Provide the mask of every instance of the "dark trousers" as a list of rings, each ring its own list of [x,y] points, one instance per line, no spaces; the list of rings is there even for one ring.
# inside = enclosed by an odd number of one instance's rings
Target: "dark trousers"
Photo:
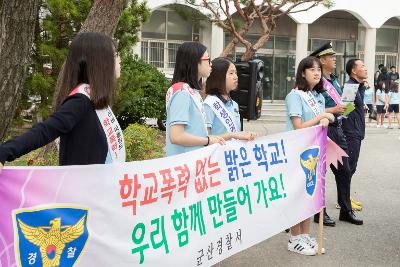
[[[335,177],[337,189],[338,204],[339,204],[341,208],[341,212],[346,212],[351,211],[350,192],[351,175],[352,176],[348,157],[342,157],[343,163],[344,164],[338,163],[338,168],[335,168],[332,163],[330,167]],[[328,136],[339,146],[347,153],[349,154],[346,138],[341,128],[337,126],[329,126],[328,131]]]
[[[351,174],[351,178],[353,176],[356,171],[358,161],[361,147],[361,139],[356,137],[352,137],[348,136],[346,138],[348,146],[349,156],[349,162]]]

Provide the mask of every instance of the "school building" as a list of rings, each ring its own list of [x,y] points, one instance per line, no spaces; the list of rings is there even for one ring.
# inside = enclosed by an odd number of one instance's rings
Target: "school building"
[[[400,7],[398,0],[335,0],[333,6],[328,9],[323,6],[318,6],[304,12],[290,14],[281,18],[278,22],[267,43],[254,56],[263,60],[265,65],[263,96],[265,100],[282,100],[293,87],[294,83],[296,66],[300,60],[327,41],[332,41],[333,47],[337,53],[337,74],[343,83],[347,78],[344,70],[346,61],[352,58],[361,58],[365,63],[369,72],[369,82],[373,85],[373,76],[379,63],[389,67],[393,65],[398,67],[400,63],[399,51]],[[219,56],[230,39],[230,35],[214,24],[204,21],[199,25],[183,19],[170,5],[174,4],[187,5],[186,1],[168,0],[148,0],[148,5],[152,12],[150,19],[141,29],[141,40],[134,48],[134,52],[147,62],[155,66],[167,75],[172,75],[174,67],[176,52],[179,45],[186,41],[199,41],[207,46],[211,59]],[[260,27],[260,23],[255,23],[250,31],[247,38],[256,41]],[[242,45],[238,45],[231,56],[240,57],[246,49]]]

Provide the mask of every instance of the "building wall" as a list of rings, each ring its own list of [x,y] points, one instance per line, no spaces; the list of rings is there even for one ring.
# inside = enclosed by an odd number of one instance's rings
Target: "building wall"
[[[270,40],[257,52],[257,56],[265,58],[270,64],[272,76],[276,77],[283,72],[282,66],[288,66],[288,74],[283,74],[274,80],[271,91],[275,87],[283,87],[275,84],[275,80],[285,79],[289,80],[300,59],[309,54],[310,50],[315,49],[324,42],[332,40],[338,52],[338,59],[341,67],[349,58],[357,56],[363,59],[370,73],[373,73],[379,63],[399,65],[400,0],[335,0],[333,6],[329,9],[323,6],[318,6],[306,11],[284,16],[278,21],[277,26],[271,34]],[[208,22],[204,22],[201,28],[199,41],[206,45],[212,58],[216,57],[221,53],[228,38],[222,30]],[[170,4],[178,3],[187,5],[186,0],[148,0],[148,5],[153,11]],[[256,22],[247,37],[254,42],[261,29],[260,23]],[[243,53],[245,47],[238,45],[235,53]],[[164,50],[165,58],[168,58],[169,50]],[[133,51],[141,51],[139,43],[138,45]],[[165,42],[165,47],[170,44],[168,38]],[[199,9],[202,13],[207,14],[205,10]],[[167,64],[171,67],[166,71],[171,71],[172,64]],[[368,81],[372,83],[372,74]],[[287,63],[283,64],[286,59],[282,57],[287,57]],[[343,81],[345,78],[344,73],[342,73]],[[231,6],[231,11],[235,9]]]
[[[322,17],[313,23],[309,25],[309,37],[312,38],[337,39],[344,40],[356,40],[357,38],[359,21],[354,18],[353,19]]]

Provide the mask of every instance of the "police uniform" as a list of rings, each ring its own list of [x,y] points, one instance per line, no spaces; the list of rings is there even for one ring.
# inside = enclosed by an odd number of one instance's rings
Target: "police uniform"
[[[335,177],[337,188],[338,203],[341,209],[339,214],[352,214],[352,210],[350,198],[351,170],[348,158],[343,156],[343,164],[339,163],[337,169],[332,163],[330,167]],[[347,153],[348,153],[348,144],[342,126],[343,120],[340,114],[335,114],[335,121],[328,126],[328,137],[331,139]],[[331,42],[325,44],[310,55],[319,58],[326,55],[334,55],[337,53],[333,50]],[[336,75],[332,74],[328,77],[322,76],[332,85],[340,96],[342,93],[342,89],[339,83]],[[323,95],[325,98],[325,108],[331,108],[336,106],[334,100],[330,97],[328,93],[324,92]],[[324,225],[334,226],[335,222],[326,214],[324,210]],[[317,213],[313,220],[318,223],[319,217]],[[349,222],[355,223],[350,220]]]

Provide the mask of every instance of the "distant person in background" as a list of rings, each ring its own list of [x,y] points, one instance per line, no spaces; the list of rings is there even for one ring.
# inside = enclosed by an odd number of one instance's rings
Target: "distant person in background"
[[[391,80],[390,77],[388,70],[386,66],[383,66],[381,69],[381,73],[379,75],[377,79],[377,81],[378,87],[380,82],[384,82],[386,90],[388,90],[389,89]]]
[[[399,106],[399,85],[397,82],[393,82],[390,87],[390,89],[388,95],[388,103],[389,101],[388,111],[389,115],[388,116],[388,129],[393,129],[392,124],[393,112],[396,116],[396,118],[398,123],[398,127],[400,130],[400,125]]]
[[[384,81],[380,81],[375,89],[375,103],[377,111],[377,128],[383,127],[384,116],[386,112],[386,103],[387,103],[385,82]]]
[[[381,70],[384,66],[384,64],[379,64],[378,66],[378,70],[375,72],[374,77],[374,83],[375,91],[378,85],[378,78],[381,73]]]
[[[364,103],[366,108],[366,113],[369,115],[370,115],[373,111],[374,107],[373,102],[374,104],[374,95],[375,95],[373,90],[369,85],[367,81],[365,81],[364,84],[365,88],[366,87],[364,99]],[[369,116],[368,117],[368,121],[367,126],[371,126],[372,118]]]
[[[396,70],[396,67],[395,66],[391,66],[390,69],[389,75],[390,79],[390,84],[399,80],[399,74]]]

